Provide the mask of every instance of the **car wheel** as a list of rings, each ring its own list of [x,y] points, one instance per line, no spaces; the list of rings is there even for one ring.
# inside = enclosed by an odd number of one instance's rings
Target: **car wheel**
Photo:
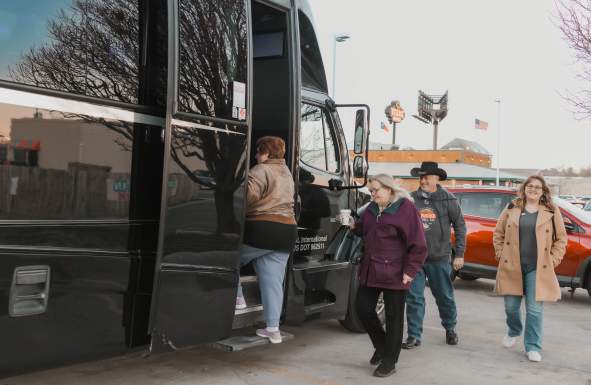
[[[352,332],[359,333],[365,333],[366,331],[357,314],[356,307],[357,294],[359,285],[357,271],[358,273],[359,265],[353,265],[352,274],[350,282],[350,287],[347,313],[344,320],[339,320],[340,324],[346,329]],[[376,306],[376,311],[383,328],[385,324],[385,307],[382,294],[381,293]]]

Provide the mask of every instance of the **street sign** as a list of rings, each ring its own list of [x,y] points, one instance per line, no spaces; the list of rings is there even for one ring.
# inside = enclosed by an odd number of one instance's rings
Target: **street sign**
[[[386,115],[390,123],[400,123],[405,117],[405,112],[403,108],[401,106],[399,101],[393,101],[387,106],[386,111]]]
[[[394,107],[391,108],[391,111],[392,121],[396,123],[400,123],[405,117],[405,112],[403,108],[398,105],[398,108]]]

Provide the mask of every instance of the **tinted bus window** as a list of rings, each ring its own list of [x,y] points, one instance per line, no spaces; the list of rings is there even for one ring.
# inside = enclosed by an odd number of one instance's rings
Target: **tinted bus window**
[[[319,107],[303,103],[302,108],[300,139],[300,158],[302,162],[317,169],[334,173],[339,172],[339,163],[335,144],[336,142],[326,112]]]
[[[202,0],[179,0],[179,53],[178,76],[178,107],[180,111],[205,116],[241,120],[246,120],[246,99],[247,63],[248,59],[247,40],[248,35],[246,6],[244,0],[224,0],[220,1]]]
[[[325,72],[321,54],[314,29],[313,25],[308,17],[300,11],[299,14],[300,44],[301,50],[301,60],[302,86],[315,89],[320,91],[327,92],[327,84]]]
[[[157,97],[156,88],[165,89],[166,67],[166,0],[47,0],[0,1],[0,44],[2,51],[0,58],[0,79],[36,87],[134,104],[164,105],[164,99]],[[148,72],[144,78],[146,82],[157,83],[158,87],[142,84],[142,70]],[[140,60],[141,49],[147,50],[144,61]],[[144,15],[143,20],[150,20],[150,26],[140,20],[140,14]],[[139,36],[148,36],[147,42],[142,43]]]
[[[0,166],[0,221],[13,220],[125,220],[129,218],[129,202],[134,124],[117,121],[107,121],[86,116],[0,104],[0,117],[10,117],[8,126],[0,125],[0,134],[6,138],[3,143],[6,152],[4,164]]]

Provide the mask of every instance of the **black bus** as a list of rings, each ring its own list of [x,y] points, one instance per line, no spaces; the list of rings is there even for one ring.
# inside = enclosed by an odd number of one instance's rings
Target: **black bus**
[[[120,354],[137,348],[157,350],[185,347],[226,338],[234,329],[253,325],[263,319],[255,273],[249,266],[240,269],[238,264],[244,220],[245,178],[254,156],[253,143],[263,135],[281,136],[287,142],[287,162],[296,179],[299,240],[288,265],[283,322],[297,325],[310,318],[338,318],[351,330],[360,326],[350,313],[350,286],[354,286],[353,269],[346,255],[338,252],[345,229],[334,220],[340,209],[356,209],[360,198],[355,179],[366,175],[369,108],[353,105],[354,147],[349,152],[335,103],[327,95],[327,81],[308,3],[300,0],[23,0],[0,2],[0,324],[0,371],[2,375]],[[242,280],[249,308],[235,312],[236,288]]]

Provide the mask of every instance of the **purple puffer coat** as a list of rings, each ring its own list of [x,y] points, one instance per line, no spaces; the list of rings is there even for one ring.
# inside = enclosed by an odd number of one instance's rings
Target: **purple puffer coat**
[[[356,223],[354,232],[363,237],[364,251],[359,270],[359,285],[363,286],[399,290],[409,290],[410,284],[402,285],[402,277],[404,273],[413,278],[422,267],[427,257],[427,248],[425,235],[421,219],[415,206],[409,199],[401,198],[393,203],[380,214],[376,203],[372,202],[366,209]]]

